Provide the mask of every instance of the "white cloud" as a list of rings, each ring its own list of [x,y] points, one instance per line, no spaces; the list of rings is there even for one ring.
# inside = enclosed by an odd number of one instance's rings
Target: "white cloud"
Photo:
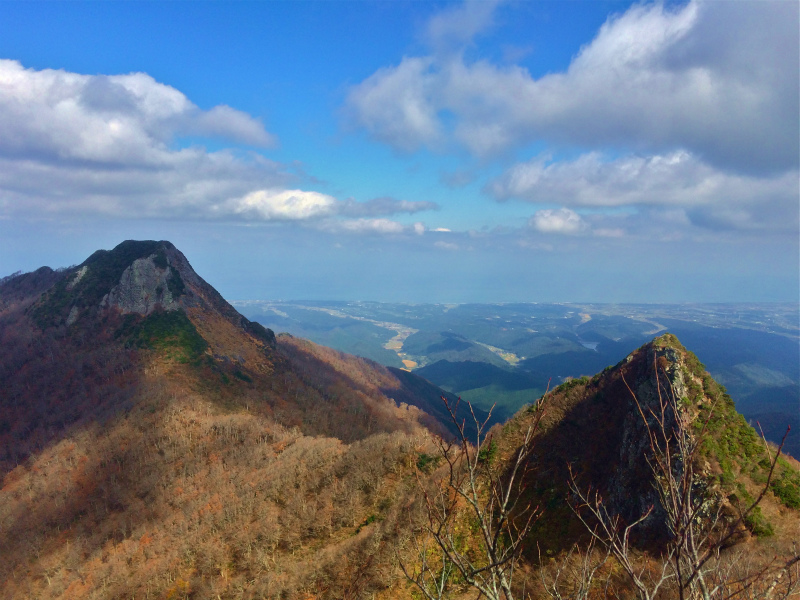
[[[433,232],[451,232],[451,229],[440,227],[438,228],[432,229]]]
[[[362,202],[358,202],[353,199],[347,199],[343,201],[337,209],[337,211],[340,215],[350,217],[377,217],[402,213],[413,214],[419,212],[431,210],[438,210],[439,206],[435,203],[426,201],[414,201],[400,200],[389,197],[382,197],[372,199]]]
[[[519,198],[535,202],[548,203],[552,202],[577,206],[684,205],[712,204],[723,199],[727,203],[761,202],[777,198],[797,198],[797,171],[771,177],[758,177],[724,172],[714,168],[683,151],[679,151],[664,155],[631,156],[609,159],[597,152],[589,153],[570,161],[552,162],[546,157],[538,157],[528,162],[515,165],[487,186],[487,190],[498,199]]]
[[[257,119],[223,104],[203,112],[181,92],[144,74],[88,76],[59,70],[27,70],[16,61],[0,60],[0,214],[9,215],[61,216],[70,214],[130,218],[174,218],[310,222],[360,216],[362,220],[345,222],[340,229],[347,231],[397,232],[402,226],[386,219],[370,218],[439,209],[435,203],[381,198],[360,202],[350,199],[342,201],[322,193],[294,188],[296,165],[282,166],[254,152],[209,151],[199,146],[181,148],[174,145],[183,136],[212,136],[239,143],[262,146],[274,145],[275,140]]]
[[[420,222],[417,222],[413,224],[413,231],[418,235],[422,235],[425,233],[426,229],[424,224]]]
[[[575,234],[580,233],[586,230],[588,226],[578,213],[566,208],[558,209],[545,209],[537,211],[530,219],[529,224],[531,227],[542,233],[563,234]]]
[[[797,168],[800,102],[798,98],[798,4],[791,2],[703,2],[699,0],[675,8],[660,4],[636,5],[605,23],[593,41],[581,49],[566,71],[534,79],[526,69],[517,66],[501,67],[487,61],[467,62],[460,53],[403,58],[399,65],[382,69],[351,89],[347,102],[354,120],[372,136],[406,152],[425,146],[440,149],[449,141],[456,141],[477,156],[487,156],[538,140],[563,145],[627,148],[649,154],[662,154],[681,147],[713,165],[750,172],[772,172]]]
[[[451,6],[431,18],[427,24],[426,33],[427,40],[432,47],[438,51],[445,52],[459,49],[462,45],[471,41],[474,37],[492,24],[493,18],[493,12],[498,2],[497,0],[466,0],[463,4]]]
[[[233,203],[232,209],[233,213],[269,220],[301,220],[312,219],[330,215],[335,209],[336,198],[320,193],[300,190],[260,190],[249,194]]]
[[[757,176],[721,171],[682,151],[667,154],[643,157],[631,155],[609,160],[600,153],[589,153],[570,161],[552,162],[545,157],[538,157],[528,162],[515,165],[487,186],[487,190],[498,199],[518,198],[537,203],[590,207],[625,207],[658,206],[683,208],[697,224],[705,226],[743,228],[797,229],[797,220],[793,218],[800,195],[800,178],[797,171],[767,176]]]
[[[184,136],[212,136],[239,143],[268,147],[276,141],[257,119],[225,105],[202,111],[175,88],[158,82],[144,72],[125,75],[85,75],[59,70],[24,69],[17,61],[0,60],[0,210],[6,214],[43,216],[73,214],[87,214],[126,218],[149,217],[215,218],[232,215],[231,200],[261,189],[284,189],[293,178],[284,167],[255,153],[209,152],[198,146],[181,148],[174,145]]]
[[[380,218],[378,219],[363,219],[345,220],[329,221],[323,224],[323,228],[329,231],[359,234],[402,234],[406,229],[401,223],[387,219]]]
[[[262,124],[245,113],[224,105],[219,105],[207,111],[195,111],[192,120],[186,125],[187,132],[193,132],[197,135],[227,138],[255,146],[269,147],[277,144],[277,138],[265,131]]]
[[[398,67],[382,69],[350,91],[348,98],[348,112],[352,120],[365,129],[374,137],[401,150],[412,151],[423,145],[434,147],[441,142],[442,132],[437,115],[437,109],[429,102],[434,90],[429,88],[437,83],[425,75],[433,62],[429,59],[412,58],[404,60]]]
[[[157,82],[145,73],[88,76],[59,70],[27,70],[17,61],[0,60],[0,156],[8,158],[28,158],[43,162],[70,161],[110,165],[161,167],[170,165],[176,154],[168,145],[180,135],[209,135],[262,146],[273,145],[275,140],[257,119],[226,106],[219,106],[203,112],[176,89]]]
[[[625,237],[625,231],[621,228],[599,228],[592,231],[593,235],[599,237],[616,238],[620,238]]]

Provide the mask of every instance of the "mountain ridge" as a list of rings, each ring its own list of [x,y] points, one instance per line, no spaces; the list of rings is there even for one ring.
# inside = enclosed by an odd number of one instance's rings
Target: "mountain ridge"
[[[257,597],[408,598],[411,594],[396,559],[414,560],[410,540],[425,520],[419,485],[439,479],[448,466],[437,454],[437,440],[448,439],[443,398],[455,399],[417,376],[252,325],[192,270],[184,256],[168,242],[127,242],[62,272],[43,269],[0,282],[0,477],[0,544],[5,550],[0,579],[9,598]],[[655,398],[649,364],[664,357],[666,370],[690,368],[689,376],[674,377],[675,387],[698,411],[708,395],[729,410],[714,433],[709,474],[726,493],[752,494],[758,482],[750,477],[763,471],[756,443],[719,387],[671,337],[651,357],[646,348],[592,378],[569,381],[545,397],[546,414],[528,488],[545,511],[527,547],[525,569],[536,569],[535,541],[556,554],[584,536],[567,506],[567,463],[579,466],[580,483],[601,490],[624,518],[634,518],[649,501],[641,433],[622,374],[643,401]],[[784,541],[784,530],[798,519],[791,504],[797,491],[794,463],[782,464],[761,516],[748,535]],[[498,467],[519,448],[519,434],[535,411],[530,407],[491,431],[498,458],[485,460],[487,468]],[[473,418],[463,404],[453,422]]]

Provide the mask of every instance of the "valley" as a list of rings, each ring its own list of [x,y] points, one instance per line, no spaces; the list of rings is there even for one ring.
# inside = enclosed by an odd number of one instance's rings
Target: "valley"
[[[486,410],[495,403],[506,418],[546,390],[568,378],[589,375],[617,362],[657,334],[668,331],[687,341],[715,378],[723,384],[748,420],[760,423],[769,439],[778,441],[784,430],[775,423],[791,424],[795,431],[800,431],[800,320],[796,304],[685,304],[681,305],[541,304],[504,304],[428,305],[367,302],[295,302],[247,301],[234,303],[245,315],[279,332],[284,331],[394,367],[407,368]],[[800,456],[800,436],[791,435],[786,450]]]

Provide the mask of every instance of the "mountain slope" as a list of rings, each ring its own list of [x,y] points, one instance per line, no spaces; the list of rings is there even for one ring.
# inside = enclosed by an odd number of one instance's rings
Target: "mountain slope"
[[[243,317],[193,271],[185,257],[169,242],[125,242],[111,251],[99,251],[79,266],[57,272],[46,268],[0,281],[0,567],[3,598],[411,598],[411,591],[396,564],[398,556],[414,561],[410,537],[426,522],[418,487],[447,475],[431,431],[446,435],[446,416],[435,402],[442,391],[421,378],[289,336],[279,336]],[[534,575],[539,566],[535,547],[556,554],[587,535],[567,505],[570,464],[580,486],[602,492],[610,508],[630,523],[654,502],[644,425],[630,389],[645,409],[658,400],[659,383],[670,381],[694,423],[708,421],[709,433],[702,457],[703,490],[733,507],[733,495],[753,497],[764,482],[764,448],[721,389],[674,337],[663,336],[597,376],[565,383],[544,399],[545,417],[527,478],[527,494],[544,511],[526,545],[522,572]],[[795,461],[781,461],[760,514],[748,527],[759,537],[746,551],[781,553],[799,528],[800,480]],[[481,468],[499,469],[518,447],[523,430],[535,414],[526,409],[495,430]],[[665,535],[657,511],[635,539],[642,551],[651,550]],[[456,580],[450,587],[456,597],[464,591]]]
[[[3,549],[0,578],[4,598],[263,597],[370,597],[393,583],[384,572],[392,560],[404,501],[413,485],[413,466],[430,440],[426,426],[442,431],[436,421],[411,405],[417,394],[383,367],[295,340],[276,340],[272,332],[243,318],[192,270],[186,258],[169,242],[126,242],[111,251],[98,251],[79,266],[61,271],[42,269],[0,283],[0,545]],[[407,404],[399,405],[382,390],[397,392]]]
[[[696,493],[721,509],[726,518],[734,518],[737,503],[747,503],[756,497],[767,480],[770,453],[754,430],[735,409],[729,396],[704,370],[696,357],[682,346],[674,336],[667,334],[640,348],[617,365],[593,376],[569,381],[549,393],[541,403],[545,412],[532,463],[528,488],[536,503],[547,508],[534,533],[539,546],[557,552],[586,537],[586,529],[570,508],[570,483],[603,498],[604,510],[621,518],[621,523],[634,523],[652,509],[652,513],[635,531],[633,540],[643,548],[656,548],[668,537],[664,509],[657,491],[651,466],[654,457],[647,432],[659,430],[655,417],[664,419],[666,435],[674,437],[678,421],[685,423],[689,435],[703,440],[695,459]],[[800,475],[796,460],[780,458],[768,494],[747,525],[752,533],[760,534],[766,543],[785,549],[800,529]],[[519,412],[496,436],[503,456],[512,455],[526,426],[535,416],[535,408]],[[666,401],[674,395],[676,404]]]

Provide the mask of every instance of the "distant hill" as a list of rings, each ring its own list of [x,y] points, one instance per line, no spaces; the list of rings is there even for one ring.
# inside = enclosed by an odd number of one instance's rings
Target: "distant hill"
[[[250,318],[279,331],[285,331],[395,367],[405,366],[432,382],[486,409],[496,403],[496,412],[508,416],[566,378],[591,375],[615,363],[659,333],[671,332],[690,346],[717,381],[725,386],[737,407],[755,427],[759,422],[769,440],[780,441],[785,424],[791,424],[794,432],[800,431],[800,348],[797,304],[682,304],[678,305],[604,304],[478,304],[450,305],[365,302],[288,302],[248,301],[236,303]],[[800,456],[800,434],[791,433],[784,449],[793,456]],[[404,327],[408,337],[394,337]]]

